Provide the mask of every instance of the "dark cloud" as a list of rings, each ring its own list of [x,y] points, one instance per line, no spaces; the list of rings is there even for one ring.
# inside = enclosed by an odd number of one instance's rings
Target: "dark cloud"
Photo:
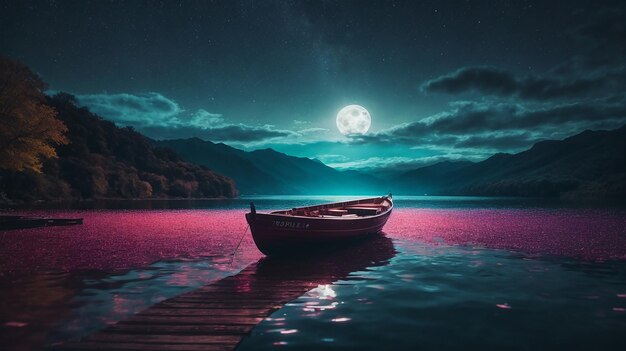
[[[94,113],[112,120],[123,125],[140,124],[157,124],[168,120],[181,113],[182,110],[177,103],[158,93],[152,92],[139,94],[118,93],[120,94],[98,94],[76,95],[78,102],[82,105],[87,107]]]
[[[549,99],[583,97],[588,96],[592,93],[608,86],[615,80],[614,76],[605,75],[589,78],[566,79],[561,77],[551,77],[529,76],[519,78],[506,71],[491,67],[467,67],[446,75],[425,82],[421,87],[424,92],[431,92],[455,94],[466,92],[478,92],[483,94],[512,97],[518,97],[522,99],[549,100]]]
[[[150,137],[157,139],[185,138],[194,137],[215,141],[239,142],[243,143],[262,141],[277,138],[301,135],[297,132],[286,130],[279,130],[270,125],[257,126],[229,123],[220,114],[214,113],[201,109],[191,113],[184,110],[174,101],[158,93],[151,92],[142,94],[130,94],[126,93],[110,94],[76,95],[77,100],[80,104],[87,107],[93,112],[122,126],[131,126],[140,132]]]
[[[461,140],[454,144],[454,148],[486,148],[502,150],[514,150],[527,147],[535,143],[541,139],[535,138],[531,133],[524,132],[520,133],[508,134],[500,135],[496,134],[474,135]]]
[[[295,132],[286,130],[274,130],[271,126],[255,127],[239,124],[235,125],[227,125],[216,127],[207,128],[189,127],[169,127],[151,126],[138,128],[139,131],[155,139],[170,139],[196,137],[207,140],[216,141],[242,142],[242,143],[265,140],[275,138],[292,136],[296,134]]]
[[[427,130],[431,132],[457,134],[463,134],[477,132],[490,132],[504,130],[526,129],[531,130],[548,126],[555,126],[583,122],[592,122],[614,120],[623,124],[626,120],[626,103],[623,99],[610,98],[581,102],[566,103],[555,105],[528,106],[516,103],[504,102],[495,103],[489,102],[465,102],[453,104],[454,108],[450,111],[435,119],[424,122],[417,122],[420,126],[412,126],[409,130]],[[613,104],[607,101],[615,101]]]
[[[474,90],[492,94],[503,95],[513,95],[518,89],[518,83],[513,75],[503,70],[489,67],[473,67],[469,68],[463,68],[449,74],[435,78],[424,83],[421,88],[425,92],[441,92],[453,94]]]
[[[522,150],[543,139],[563,138],[580,132],[585,129],[610,129],[620,127],[626,123],[626,15],[622,9],[610,9],[604,8],[594,13],[582,14],[579,26],[564,30],[576,50],[554,68],[542,74],[517,75],[507,70],[489,66],[465,67],[425,82],[421,86],[422,92],[453,94],[476,93],[481,100],[451,102],[449,110],[415,122],[403,124],[357,141],[365,143],[387,143],[400,142],[410,145],[428,145],[441,148],[484,150]]]
[[[493,67],[465,67],[425,82],[421,85],[422,92],[456,94],[474,92],[487,95],[517,98],[521,100],[538,100],[547,101],[555,99],[574,99],[603,96],[609,92],[626,91],[626,12],[620,8],[602,8],[595,13],[587,14],[582,23],[577,28],[571,29],[565,39],[571,41],[576,50],[554,68],[542,74],[532,74],[519,76],[505,70]]]
[[[529,147],[538,140],[563,137],[577,133],[586,128],[616,128],[626,123],[626,97],[622,95],[582,102],[553,104],[541,104],[532,106],[511,102],[456,102],[451,104],[451,109],[447,111],[416,122],[404,124],[373,134],[353,139],[354,143],[402,143],[414,146],[443,146],[453,148],[473,148],[514,150]]]

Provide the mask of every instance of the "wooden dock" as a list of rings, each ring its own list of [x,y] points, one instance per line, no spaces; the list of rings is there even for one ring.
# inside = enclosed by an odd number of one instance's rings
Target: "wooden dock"
[[[169,350],[192,351],[233,350],[256,325],[286,303],[297,298],[319,285],[346,278],[350,272],[361,270],[369,266],[384,265],[395,253],[390,239],[381,236],[342,250],[316,258],[283,260],[266,258],[249,266],[239,273],[195,290],[163,301],[129,318],[76,342],[70,342],[54,348],[61,350],[151,350],[158,351]]]

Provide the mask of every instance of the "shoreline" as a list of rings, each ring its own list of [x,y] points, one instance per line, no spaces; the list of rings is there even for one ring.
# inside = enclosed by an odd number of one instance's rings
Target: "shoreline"
[[[226,205],[242,205],[237,207],[248,207],[248,201],[275,200],[310,200],[310,203],[316,203],[317,199],[340,198],[353,198],[366,197],[371,195],[347,195],[325,194],[321,195],[283,194],[250,194],[229,198],[225,197],[203,198],[135,198],[131,199],[119,198],[112,198],[77,200],[64,200],[10,203],[0,203],[0,215],[14,215],[22,211],[53,210],[122,210],[126,209],[145,210],[162,210],[216,208]],[[567,197],[536,197],[502,196],[454,195],[405,195],[395,194],[394,198],[401,201],[438,202],[447,203],[453,201],[471,202],[480,201],[491,201],[495,204],[506,205],[507,201],[515,203],[515,207],[523,203],[531,207],[586,207],[597,208],[616,207],[621,208],[626,207],[626,199],[620,198],[586,197],[575,198]]]
[[[71,199],[47,201],[45,200],[40,200],[32,202],[14,202],[10,203],[4,202],[0,202],[0,213],[6,212],[10,212],[18,210],[41,209],[69,209],[73,208],[78,209],[88,209],[91,207],[84,207],[80,206],[76,207],[76,205],[81,205],[92,204],[94,205],[106,203],[125,203],[168,202],[202,201],[228,201],[237,199],[240,197],[227,198],[229,197],[217,197],[213,198],[109,198],[87,199]],[[94,207],[94,209],[101,209],[101,207]]]

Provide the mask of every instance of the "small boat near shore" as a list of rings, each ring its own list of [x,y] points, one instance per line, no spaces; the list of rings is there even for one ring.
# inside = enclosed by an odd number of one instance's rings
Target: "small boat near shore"
[[[0,230],[7,230],[24,229],[42,227],[57,226],[74,225],[83,224],[83,218],[49,218],[29,217],[14,215],[0,215]]]
[[[251,211],[245,215],[255,243],[259,250],[268,256],[285,255],[297,255],[335,246],[381,232],[393,210],[393,202],[391,194],[386,196],[323,204],[265,213],[257,212],[254,203],[250,203]]]

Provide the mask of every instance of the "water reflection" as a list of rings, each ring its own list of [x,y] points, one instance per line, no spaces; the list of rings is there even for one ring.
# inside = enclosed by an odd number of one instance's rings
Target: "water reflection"
[[[21,278],[9,277],[0,280],[0,348],[5,347],[10,350],[35,350],[89,334],[130,316],[160,301],[224,277],[241,269],[241,262],[237,261],[231,266],[227,257],[216,256],[206,258],[201,261],[186,261],[182,260],[158,262],[148,267],[115,274],[94,270],[71,272],[45,271],[27,275]]]
[[[298,300],[306,299],[303,303],[295,304],[308,316],[316,316],[326,310],[333,309],[343,303],[334,289],[332,283],[350,279],[351,274],[368,270],[372,270],[387,265],[397,253],[393,244],[392,240],[383,235],[377,235],[338,250],[318,255],[299,258],[264,258],[259,261],[250,275],[245,271],[239,274],[241,283],[245,285],[249,294],[261,294],[278,305],[307,294]],[[272,316],[265,321],[272,324],[269,332],[287,336],[299,333],[300,328],[289,328],[285,326],[285,321],[279,317]],[[332,323],[346,323],[352,319],[345,316],[333,318]],[[274,340],[271,346],[288,345],[284,340]],[[285,305],[292,306],[292,302]]]
[[[245,297],[249,296],[256,299],[261,298],[277,306],[294,299],[310,290],[322,300],[335,298],[334,291],[328,286],[333,282],[347,278],[352,272],[360,271],[370,267],[387,265],[396,253],[392,240],[382,235],[374,235],[344,247],[315,255],[309,255],[301,258],[293,257],[265,257],[248,267],[238,274],[227,278],[219,282],[220,289],[226,289],[219,294],[226,292]],[[199,290],[213,291],[215,287],[208,286]],[[321,308],[318,306],[310,308]]]
[[[421,243],[395,240],[394,244],[398,252],[387,265],[375,266],[349,274],[347,278],[312,291],[293,301],[260,324],[240,346],[239,350],[269,350],[279,343],[286,348],[380,350],[393,345],[393,349],[412,349],[417,345],[426,350],[457,350],[461,348],[488,350],[518,350],[541,349],[567,350],[588,349],[623,349],[626,345],[622,332],[626,326],[626,265],[623,261],[581,263],[570,258],[521,254],[508,251],[444,245],[434,246]],[[281,334],[281,330],[298,330],[297,334]]]
[[[65,318],[71,313],[71,301],[76,292],[72,287],[71,283],[66,275],[54,272],[42,272],[42,273],[26,277],[10,284],[4,280],[0,281],[0,342],[2,346],[15,351],[40,349],[47,338],[50,331],[50,326],[45,324]]]
[[[320,285],[329,283],[347,277],[351,272],[360,271],[366,268],[385,265],[395,256],[396,252],[392,240],[383,235],[373,235],[362,240],[332,251],[315,255],[300,257],[264,257],[259,261],[253,278],[260,280],[268,278],[286,281],[292,279],[301,280],[305,279]]]

